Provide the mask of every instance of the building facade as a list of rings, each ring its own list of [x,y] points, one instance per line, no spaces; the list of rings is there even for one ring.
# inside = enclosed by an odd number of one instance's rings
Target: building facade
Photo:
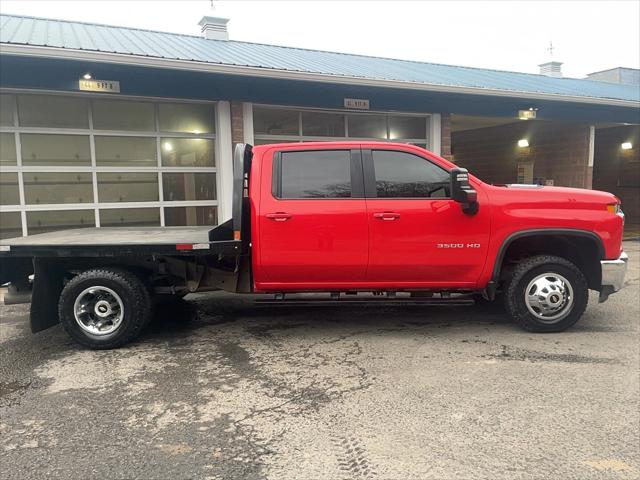
[[[500,183],[523,181],[588,188],[601,186],[623,198],[632,219],[640,218],[640,182],[633,172],[639,170],[640,86],[443,66],[228,41],[224,19],[203,18],[203,37],[199,37],[25,17],[1,16],[0,53],[0,237],[5,238],[73,227],[139,225],[157,226],[214,225],[231,216],[232,145],[239,142],[257,144],[284,142],[373,139],[417,144],[469,168],[486,181]]]

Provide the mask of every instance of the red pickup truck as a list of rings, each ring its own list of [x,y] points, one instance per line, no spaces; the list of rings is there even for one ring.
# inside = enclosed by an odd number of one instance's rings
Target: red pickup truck
[[[615,195],[597,191],[529,185],[489,185],[435,154],[413,145],[377,142],[327,142],[251,146],[238,144],[234,156],[233,218],[216,227],[76,229],[1,241],[0,246],[0,284],[10,281],[9,298],[31,293],[31,331],[40,331],[60,321],[73,339],[90,348],[114,348],[134,339],[150,319],[157,298],[178,297],[191,292],[222,289],[230,292],[271,294],[274,301],[286,301],[289,293],[326,292],[328,301],[446,302],[474,298],[490,301],[502,296],[507,313],[525,329],[536,332],[559,332],[575,324],[587,306],[589,288],[600,292],[600,302],[623,286],[627,257],[622,249],[623,215]]]

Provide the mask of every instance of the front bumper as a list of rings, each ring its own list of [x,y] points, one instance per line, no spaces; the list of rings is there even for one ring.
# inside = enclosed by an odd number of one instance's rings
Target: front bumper
[[[610,295],[620,290],[624,285],[624,279],[626,274],[628,261],[628,255],[623,251],[617,260],[605,260],[601,261],[601,270],[602,274],[601,287],[599,301],[601,303],[607,300]]]

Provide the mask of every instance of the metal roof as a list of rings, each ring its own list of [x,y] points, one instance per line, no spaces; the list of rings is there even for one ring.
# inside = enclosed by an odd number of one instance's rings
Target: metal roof
[[[389,86],[469,93],[501,93],[508,96],[526,96],[564,100],[583,101],[596,100],[600,103],[623,103],[630,106],[640,101],[640,87],[632,85],[620,85],[584,79],[554,78],[540,75],[411,61],[287,47],[228,40],[213,40],[195,36],[87,23],[11,15],[0,15],[0,53],[29,54],[30,50],[40,47],[52,48],[44,53],[51,57],[91,53],[93,61],[109,61],[109,54],[127,55],[133,64],[138,59],[161,59],[169,66],[170,61],[191,62],[209,66],[228,67],[225,73],[256,74],[279,77],[286,73],[288,78],[312,79],[318,81],[349,81]]]

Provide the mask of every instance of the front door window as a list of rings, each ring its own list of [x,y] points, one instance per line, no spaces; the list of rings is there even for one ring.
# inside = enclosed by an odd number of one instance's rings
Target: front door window
[[[372,154],[375,176],[376,194],[377,198],[441,198],[449,196],[449,175],[446,171],[421,157],[410,153],[388,150],[373,150]]]

